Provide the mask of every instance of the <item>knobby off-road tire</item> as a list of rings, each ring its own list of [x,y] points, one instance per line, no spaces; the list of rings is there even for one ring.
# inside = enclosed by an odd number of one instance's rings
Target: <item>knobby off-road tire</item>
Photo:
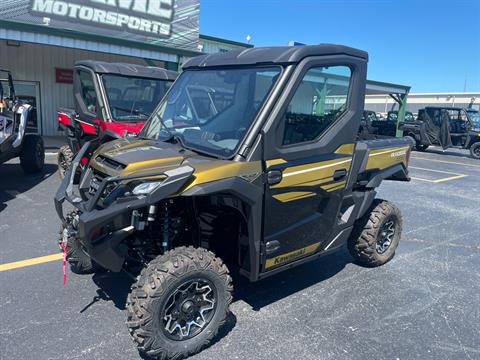
[[[400,210],[393,204],[384,200],[376,199],[367,213],[360,219],[356,222],[351,236],[348,242],[348,248],[350,253],[355,260],[364,265],[369,266],[379,266],[385,264],[393,258],[401,237],[402,225],[402,218]]]
[[[41,137],[37,135],[25,135],[22,148],[20,155],[20,164],[23,171],[28,174],[39,172],[43,169],[44,165],[45,158],[44,145],[43,141]]]
[[[63,180],[68,169],[69,169],[74,158],[74,155],[72,151],[68,145],[63,145],[65,146],[60,147],[57,158],[57,161],[59,173],[60,178]]]
[[[480,159],[480,142],[473,143],[470,149],[470,153],[472,158],[477,159],[477,160]]]
[[[66,259],[70,266],[71,271],[76,274],[90,274],[104,271],[104,268],[91,259],[85,252],[82,247],[78,239],[74,238],[68,240],[67,252]],[[59,235],[60,233],[59,242],[62,242],[63,227],[61,225]]]
[[[130,333],[140,352],[159,359],[180,359],[196,353],[209,344],[226,320],[232,298],[233,285],[227,267],[213,253],[202,248],[180,247],[167,252],[151,261],[148,266],[144,268],[134,284],[127,299],[127,324]],[[203,324],[202,327],[194,325],[190,328],[184,325],[193,319],[199,324]],[[200,311],[204,311],[201,318]],[[203,321],[202,317],[209,321]]]

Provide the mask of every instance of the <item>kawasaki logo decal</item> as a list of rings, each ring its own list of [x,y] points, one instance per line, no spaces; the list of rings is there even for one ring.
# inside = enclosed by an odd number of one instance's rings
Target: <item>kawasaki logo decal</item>
[[[287,253],[278,256],[274,258],[267,259],[266,262],[265,268],[268,268],[285,263],[290,262],[305,255],[313,253],[320,247],[320,243],[316,243],[306,247]]]

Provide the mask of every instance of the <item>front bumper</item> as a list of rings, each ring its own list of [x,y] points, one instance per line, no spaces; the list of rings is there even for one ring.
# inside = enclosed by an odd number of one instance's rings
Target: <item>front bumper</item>
[[[156,203],[169,196],[178,192],[192,175],[194,169],[188,165],[160,173],[142,174],[142,179],[162,175],[166,176],[161,185],[148,195],[121,197],[112,201],[107,207],[100,207],[101,197],[107,186],[139,178],[135,176],[113,176],[105,178],[98,184],[98,188],[93,196],[87,196],[90,182],[93,176],[91,169],[87,167],[82,174],[78,186],[74,186],[74,176],[82,158],[90,146],[88,141],[81,149],[73,161],[55,196],[54,200],[56,211],[65,228],[72,232],[74,236],[78,239],[89,255],[93,259],[103,267],[113,271],[121,271],[127,251],[127,247],[122,245],[122,241],[134,232],[135,228],[132,222],[132,212],[137,209],[145,208]],[[79,213],[77,224],[74,230],[65,218],[63,206],[66,201],[71,204]]]

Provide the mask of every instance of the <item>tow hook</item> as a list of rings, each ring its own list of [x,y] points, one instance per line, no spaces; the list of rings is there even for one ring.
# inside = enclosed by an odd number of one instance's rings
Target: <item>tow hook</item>
[[[70,226],[65,227],[61,233],[60,235],[59,244],[58,244],[61,251],[62,251],[69,246],[69,242],[77,235],[77,231],[73,229],[72,225],[68,225]]]

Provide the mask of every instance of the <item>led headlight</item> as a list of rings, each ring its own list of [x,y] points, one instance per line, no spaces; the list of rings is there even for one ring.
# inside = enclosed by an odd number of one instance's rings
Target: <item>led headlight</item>
[[[142,183],[136,186],[135,187],[132,192],[135,195],[145,195],[150,193],[157,189],[162,183],[162,181],[156,181],[152,182],[148,182]]]

